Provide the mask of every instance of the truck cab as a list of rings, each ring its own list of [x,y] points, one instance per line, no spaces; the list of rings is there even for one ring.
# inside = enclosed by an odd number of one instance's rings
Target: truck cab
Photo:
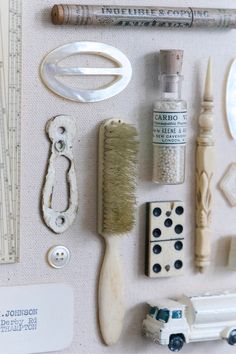
[[[236,293],[223,292],[223,293],[197,295],[188,296],[184,295],[177,300],[165,299],[149,302],[148,303],[150,307],[149,312],[143,322],[143,330],[144,334],[156,343],[163,345],[168,345],[170,350],[176,352],[180,351],[185,343],[224,339],[231,345],[236,345]]]
[[[149,302],[150,309],[145,320],[143,322],[143,330],[146,336],[153,340],[156,343],[163,345],[168,345],[172,351],[179,351],[188,337],[189,327],[185,317],[185,305],[173,300],[162,300],[164,301],[159,300],[155,302]]]

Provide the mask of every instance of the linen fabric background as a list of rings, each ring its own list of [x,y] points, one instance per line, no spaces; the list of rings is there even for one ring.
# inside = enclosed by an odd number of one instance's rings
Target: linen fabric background
[[[230,237],[236,234],[235,209],[231,208],[219,190],[218,183],[230,163],[235,160],[236,143],[230,136],[226,122],[224,101],[226,79],[229,66],[236,54],[236,30],[180,29],[88,27],[64,27],[52,25],[50,19],[51,8],[55,2],[51,0],[23,1],[22,143],[21,180],[21,260],[19,264],[0,266],[0,283],[3,286],[57,282],[65,282],[73,286],[75,297],[75,316],[74,339],[72,345],[60,353],[67,354],[141,354],[167,353],[169,349],[154,344],[141,336],[141,324],[147,310],[145,303],[148,299],[160,297],[174,297],[190,291],[195,294],[225,290],[236,291],[236,274],[226,268]],[[120,238],[120,251],[125,277],[127,310],[122,334],[118,344],[110,348],[102,345],[97,319],[97,293],[98,277],[104,250],[103,239],[97,235],[96,226],[97,204],[96,198],[97,176],[97,135],[100,122],[111,117],[118,117],[136,125],[140,133],[139,173],[138,180],[136,224],[131,234]],[[39,65],[45,55],[56,47],[71,42],[86,40],[98,41],[117,47],[127,55],[133,67],[132,81],[123,92],[111,99],[97,103],[85,104],[64,100],[46,89],[39,77]],[[159,94],[157,55],[160,49],[184,49],[182,97],[188,101],[188,137],[186,163],[186,180],[184,184],[175,186],[158,186],[151,182],[152,166],[152,107]],[[70,229],[62,235],[55,235],[44,225],[40,212],[41,191],[46,170],[50,146],[45,130],[47,120],[59,114],[68,114],[76,119],[78,131],[74,144],[74,150],[79,192],[79,211],[76,220]],[[214,126],[216,158],[213,195],[214,199],[212,243],[212,263],[206,274],[197,274],[193,265],[194,253],[195,205],[195,147],[198,130],[198,119],[203,91],[208,56],[212,56],[214,84]],[[183,200],[186,206],[185,243],[185,275],[181,277],[161,279],[149,279],[144,275],[145,233],[145,202],[159,200]],[[104,0],[103,4],[210,7],[235,7],[235,0],[192,0],[144,1]],[[71,262],[64,269],[56,270],[47,265],[45,257],[48,248],[59,243],[71,249]],[[235,348],[222,341],[187,344],[182,350],[182,354],[222,353],[235,353]],[[65,202],[62,192],[63,188],[57,186],[58,196],[55,202]],[[56,168],[63,178],[65,165],[61,163]],[[82,3],[97,4],[97,0],[89,0]]]

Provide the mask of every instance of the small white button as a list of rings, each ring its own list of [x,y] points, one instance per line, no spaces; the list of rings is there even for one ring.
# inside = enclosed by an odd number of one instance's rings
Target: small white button
[[[47,255],[48,263],[54,268],[58,268],[56,269],[62,268],[68,264],[70,260],[70,253],[69,249],[64,246],[63,246],[57,245],[59,246],[55,246],[50,249],[49,250]]]

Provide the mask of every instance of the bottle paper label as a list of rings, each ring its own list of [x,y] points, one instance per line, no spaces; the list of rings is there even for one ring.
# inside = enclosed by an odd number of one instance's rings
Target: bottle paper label
[[[165,112],[153,111],[153,143],[163,145],[183,145],[186,143],[187,121],[187,111],[175,112]]]

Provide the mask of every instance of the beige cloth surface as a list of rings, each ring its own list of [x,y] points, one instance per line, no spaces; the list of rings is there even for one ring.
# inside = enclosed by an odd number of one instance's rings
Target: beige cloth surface
[[[194,293],[227,289],[236,291],[236,274],[226,269],[229,236],[236,235],[235,210],[229,206],[218,189],[218,182],[229,164],[235,160],[236,143],[230,138],[226,124],[224,105],[224,87],[229,64],[236,55],[236,30],[159,30],[155,28],[109,28],[55,27],[50,22],[50,10],[55,1],[49,0],[23,1],[23,75],[22,98],[22,164],[21,203],[21,264],[0,266],[0,285],[31,284],[57,282],[65,282],[71,284],[75,293],[75,331],[74,340],[70,348],[64,350],[62,354],[120,354],[167,353],[168,349],[155,345],[141,336],[141,324],[146,312],[145,302],[149,299],[159,297],[177,296],[190,290]],[[140,145],[137,221],[134,230],[129,236],[120,239],[122,260],[125,273],[127,311],[122,335],[119,343],[111,348],[105,347],[101,341],[97,321],[96,290],[100,264],[103,252],[103,241],[96,233],[97,139],[98,126],[101,121],[111,117],[120,117],[136,124],[140,132],[141,147]],[[99,103],[87,104],[69,102],[58,97],[46,89],[39,78],[39,65],[43,57],[51,50],[65,43],[84,40],[95,40],[115,46],[124,52],[129,58],[133,67],[133,78],[127,89],[114,98]],[[152,108],[154,101],[158,98],[157,61],[157,51],[167,48],[184,49],[183,73],[185,78],[183,85],[182,96],[187,100],[189,109],[186,181],[182,186],[157,186],[151,182],[152,152]],[[54,235],[42,222],[39,208],[41,193],[49,150],[49,142],[44,131],[47,119],[59,114],[68,114],[76,118],[78,130],[77,138],[74,147],[77,171],[79,192],[79,211],[77,219],[70,229],[62,235]],[[194,243],[194,168],[194,156],[196,135],[198,131],[197,120],[199,112],[207,61],[209,54],[213,60],[215,108],[216,163],[214,185],[214,203],[212,249],[212,263],[206,275],[196,274],[193,265]],[[145,224],[145,201],[182,199],[186,204],[185,249],[185,275],[178,278],[152,280],[144,276]],[[235,1],[205,0],[153,1],[130,0],[128,4],[175,6],[235,7]],[[70,264],[63,269],[57,270],[50,268],[46,262],[45,255],[48,249],[55,244],[63,244],[71,250],[72,256]],[[191,344],[185,346],[182,353],[201,354],[206,352],[226,354],[235,352],[235,348],[222,341]],[[116,0],[112,4],[127,4],[125,0]],[[87,3],[98,3],[91,0]]]

